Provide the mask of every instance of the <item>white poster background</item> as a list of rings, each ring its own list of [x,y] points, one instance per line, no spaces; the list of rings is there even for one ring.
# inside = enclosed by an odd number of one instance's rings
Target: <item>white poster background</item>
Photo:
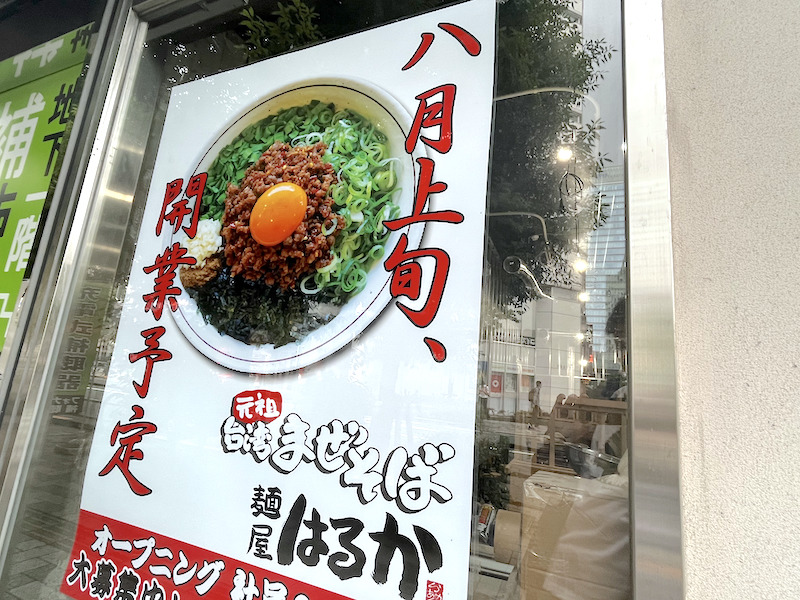
[[[466,598],[471,509],[477,355],[486,189],[494,69],[495,1],[474,0],[173,88],[113,356],[85,479],[82,509],[141,527],[354,598],[397,598],[402,561],[397,552],[385,586],[371,579],[376,546],[367,533],[381,531],[388,511],[398,520],[400,532],[413,538],[412,525],[422,526],[435,536],[443,551],[444,566],[429,576],[422,559],[417,598],[424,597],[426,578],[444,584],[445,598]],[[435,165],[433,181],[448,183],[447,191],[432,196],[427,210],[457,210],[465,216],[461,224],[429,222],[420,247],[445,249],[452,263],[438,315],[427,328],[417,329],[392,301],[360,336],[331,356],[298,371],[271,375],[240,373],[218,365],[199,353],[180,333],[167,307],[159,322],[144,307],[143,294],[153,291],[154,275],[142,272],[167,247],[169,224],[158,239],[154,233],[167,183],[181,176],[187,181],[199,154],[232,119],[276,89],[305,80],[336,75],[367,80],[392,95],[413,115],[417,108],[416,95],[448,82],[457,85],[453,124],[453,147],[446,155],[427,150]],[[452,501],[432,503],[421,512],[407,514],[381,496],[363,506],[354,488],[341,487],[338,473],[324,475],[311,462],[286,475],[244,453],[223,453],[220,430],[235,394],[252,389],[279,391],[283,398],[283,416],[271,424],[274,447],[284,415],[295,413],[315,431],[332,420],[357,421],[370,433],[368,446],[379,450],[382,464],[390,451],[401,446],[413,454],[425,443],[452,445],[456,457],[439,465],[434,481],[452,492]],[[357,517],[366,524],[356,543],[368,555],[363,576],[341,582],[324,563],[310,568],[297,559],[287,567],[247,553],[254,518],[250,507],[256,486],[281,488],[283,518],[301,492],[326,523],[331,518]],[[153,492],[145,496],[134,495],[118,469],[98,477],[117,449],[109,441],[116,423],[128,423],[135,403],[143,407],[145,418],[159,428],[136,445],[144,459],[131,461],[131,472]],[[159,346],[172,352],[172,360],[154,363],[148,396],[140,400],[131,383],[142,381],[146,361],[129,362],[129,353],[144,350],[143,330],[159,325],[167,328]],[[480,55],[470,56],[455,38],[437,26],[444,21],[464,28],[482,43]],[[436,35],[432,45],[415,67],[402,71],[426,31]],[[442,341],[448,352],[445,362],[436,363],[422,340],[426,335]],[[335,531],[326,536],[332,552],[337,551]],[[277,544],[279,524],[270,544]]]

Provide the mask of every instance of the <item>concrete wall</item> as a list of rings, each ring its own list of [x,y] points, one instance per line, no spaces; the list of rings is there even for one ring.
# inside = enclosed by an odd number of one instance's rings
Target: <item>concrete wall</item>
[[[800,286],[800,3],[796,0],[664,0],[666,62],[675,274],[686,594],[690,600],[800,598]]]

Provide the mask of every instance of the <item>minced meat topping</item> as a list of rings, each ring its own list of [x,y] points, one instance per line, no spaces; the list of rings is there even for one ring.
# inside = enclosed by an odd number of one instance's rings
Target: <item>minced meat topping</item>
[[[232,184],[228,185],[222,231],[225,242],[225,259],[232,276],[240,275],[246,279],[262,281],[268,285],[277,285],[284,289],[295,289],[300,278],[329,264],[332,258],[331,252],[336,236],[344,226],[343,219],[335,217],[332,207],[333,201],[327,191],[337,180],[333,167],[321,159],[327,147],[322,142],[312,146],[293,147],[277,141],[245,173],[244,179],[239,186]],[[270,187],[281,182],[291,182],[306,190],[308,201],[305,218],[294,232],[281,243],[270,247],[261,245],[251,237],[249,225],[251,210],[260,196]]]

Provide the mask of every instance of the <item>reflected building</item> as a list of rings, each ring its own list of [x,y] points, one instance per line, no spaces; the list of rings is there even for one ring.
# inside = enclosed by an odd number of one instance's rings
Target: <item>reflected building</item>
[[[595,377],[606,380],[610,372],[618,371],[624,367],[624,359],[620,356],[612,334],[607,333],[607,322],[613,310],[627,295],[626,260],[625,196],[623,166],[606,167],[595,183],[596,190],[601,196],[606,218],[602,226],[591,233],[588,245],[588,269],[585,277],[586,287],[590,294],[586,306],[586,326],[592,333],[592,359]]]

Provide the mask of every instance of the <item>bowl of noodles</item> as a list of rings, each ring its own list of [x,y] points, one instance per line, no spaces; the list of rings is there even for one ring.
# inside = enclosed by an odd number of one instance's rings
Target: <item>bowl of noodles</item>
[[[421,141],[410,155],[404,145],[413,120],[409,111],[387,92],[368,82],[341,77],[306,81],[274,91],[224,125],[203,150],[192,174],[207,173],[196,235],[189,240],[182,232],[173,236],[197,263],[180,267],[179,276],[182,292],[173,318],[189,342],[210,359],[233,370],[269,374],[295,370],[326,358],[350,342],[377,318],[390,301],[390,273],[382,266],[404,233],[408,239],[407,251],[418,248],[424,227],[419,223],[391,232],[383,222],[413,214],[417,159],[425,154]],[[277,203],[262,211],[262,200],[288,186],[304,196],[298,225],[278,242],[263,245],[255,218],[266,210],[270,221],[284,219]]]

